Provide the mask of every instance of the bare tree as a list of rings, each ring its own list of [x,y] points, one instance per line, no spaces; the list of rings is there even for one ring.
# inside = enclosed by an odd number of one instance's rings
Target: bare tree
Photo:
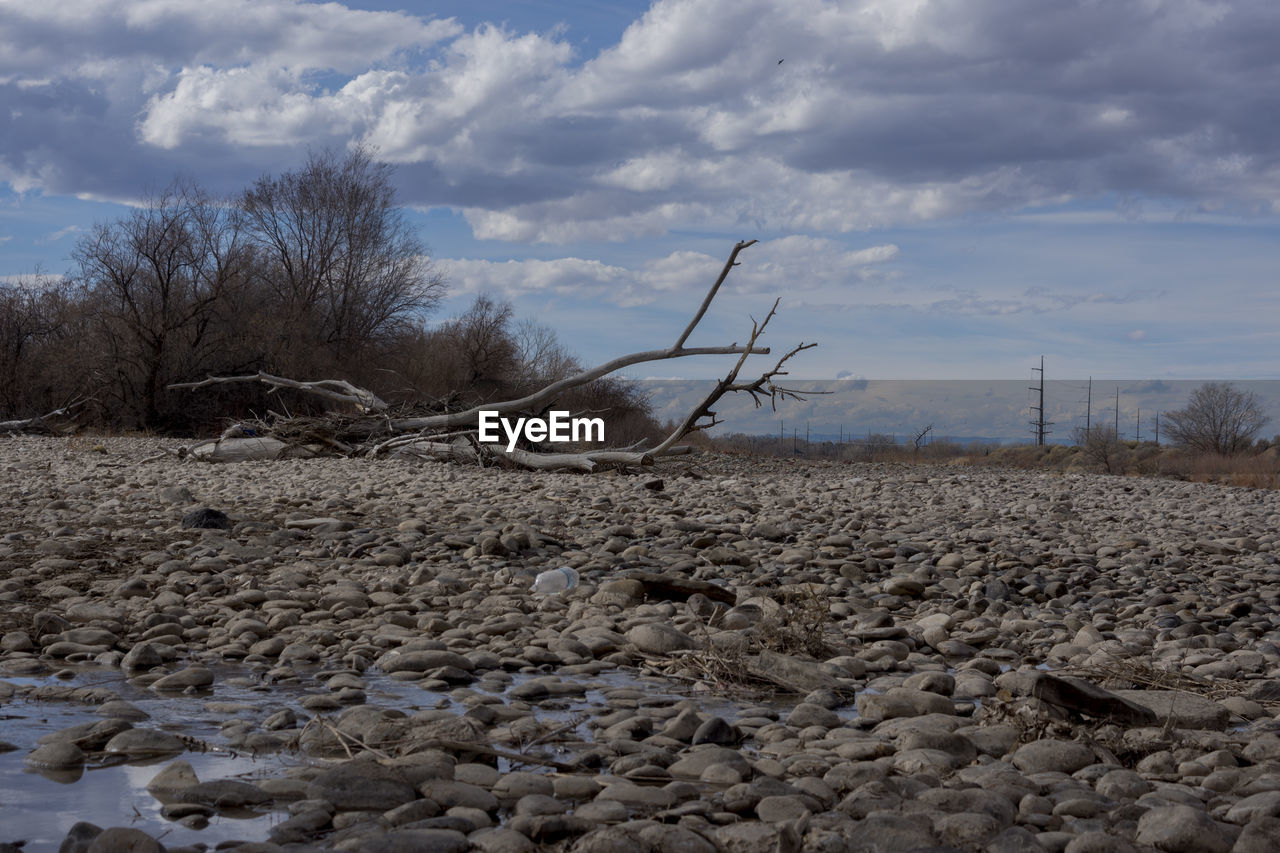
[[[286,340],[290,334],[306,333],[307,344],[318,344],[328,351],[334,364],[344,363],[374,340],[398,333],[410,322],[436,306],[445,291],[445,278],[429,261],[426,250],[396,204],[390,166],[375,161],[371,150],[360,146],[341,157],[331,150],[312,154],[299,170],[261,178],[240,198],[250,235],[262,256],[258,273],[281,303],[282,352],[300,342]]]
[[[519,361],[517,347],[510,330],[514,310],[509,302],[496,300],[485,294],[479,294],[463,315],[444,324],[440,331],[445,346],[457,361],[450,383],[451,389],[467,389],[476,399],[481,400],[509,389],[516,374]]]
[[[9,283],[0,284],[0,413],[22,414],[48,404],[47,396],[34,387],[37,375],[47,366],[44,354],[36,352],[41,346],[56,338],[67,326],[69,318],[65,283],[59,278],[38,272]]]
[[[161,400],[167,384],[175,378],[212,367],[202,358],[208,351],[215,318],[233,287],[244,280],[247,252],[231,213],[193,184],[180,181],[154,196],[124,219],[95,226],[73,251],[82,303],[93,311],[102,348],[102,366],[111,377],[102,385],[111,390],[121,407],[134,409],[143,425],[156,427],[161,417]]]
[[[1248,449],[1257,434],[1269,420],[1254,393],[1241,391],[1230,383],[1210,382],[1194,390],[1185,409],[1165,413],[1166,431],[1176,444],[1204,452],[1228,455]]]
[[[516,381],[519,386],[529,388],[561,379],[580,370],[581,366],[560,341],[556,333],[551,327],[526,317],[515,325],[514,334],[518,364]]]

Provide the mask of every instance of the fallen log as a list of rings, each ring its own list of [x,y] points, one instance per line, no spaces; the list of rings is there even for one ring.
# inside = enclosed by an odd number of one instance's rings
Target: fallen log
[[[651,465],[657,457],[687,452],[689,447],[676,445],[685,435],[721,424],[711,407],[728,392],[750,393],[758,408],[766,397],[776,406],[777,399],[804,399],[794,390],[775,385],[774,378],[785,373],[782,367],[793,356],[816,345],[802,343],[780,358],[772,369],[751,382],[739,382],[737,376],[750,355],[770,355],[770,349],[756,343],[777,310],[777,300],[762,322],[752,321],[752,331],[746,346],[685,347],[743,250],[757,241],[737,242],[694,317],[670,347],[628,354],[556,381],[523,398],[489,403],[460,411],[420,416],[398,416],[375,393],[338,379],[299,381],[262,372],[172,384],[169,388],[194,390],[219,384],[255,381],[267,385],[273,392],[285,389],[300,391],[354,408],[357,415],[333,413],[329,431],[323,418],[284,418],[276,415],[274,422],[258,422],[246,433],[239,424],[217,441],[201,443],[184,450],[187,457],[212,462],[269,460],[291,455],[370,455],[394,453],[439,460],[504,464],[527,469],[593,471],[601,466],[636,467]],[[560,395],[635,364],[701,355],[739,355],[733,369],[691,413],[656,447],[570,452],[545,452],[481,442],[481,413],[543,412]]]
[[[27,433],[51,435],[67,435],[75,431],[78,427],[79,410],[89,403],[91,399],[82,399],[74,402],[45,414],[28,418],[0,421],[0,432],[9,433]]]

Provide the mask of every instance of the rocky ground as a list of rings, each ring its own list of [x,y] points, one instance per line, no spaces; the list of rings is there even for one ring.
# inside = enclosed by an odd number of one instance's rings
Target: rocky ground
[[[196,827],[224,809],[278,810],[268,838],[225,848],[396,851],[900,851],[1274,851],[1280,843],[1280,494],[1156,480],[985,469],[820,464],[722,457],[679,459],[635,476],[514,472],[382,459],[202,465],[158,453],[171,441],[17,438],[0,444],[0,703],[39,699],[93,704],[101,719],[24,746],[28,766],[45,770],[169,755],[149,787],[173,821]],[[198,779],[181,756],[195,740],[151,725],[107,688],[59,687],[59,675],[106,666],[177,703],[209,701],[230,664],[239,683],[297,688],[299,711],[239,712],[223,724],[224,743],[243,750],[295,752],[308,760],[268,780]],[[62,850],[163,850],[123,815],[117,827],[73,826]],[[447,707],[410,711],[374,701],[373,679],[412,681],[449,695]],[[562,595],[533,596],[535,574],[561,565],[576,568],[582,583]],[[563,726],[547,720],[591,689],[605,700]],[[645,688],[641,675],[662,676],[685,700]],[[0,851],[12,847],[0,802]]]

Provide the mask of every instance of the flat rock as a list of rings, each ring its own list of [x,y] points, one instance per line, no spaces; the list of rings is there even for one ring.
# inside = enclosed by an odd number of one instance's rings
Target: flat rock
[[[1083,679],[1057,676],[1041,672],[1032,684],[1031,695],[1049,704],[1077,715],[1083,715],[1096,720],[1103,720],[1126,726],[1142,726],[1154,724],[1157,718],[1155,712],[1149,707],[1102,688]]]
[[[1211,816],[1201,809],[1193,806],[1177,805],[1150,809],[1139,818],[1135,840],[1141,845],[1149,845],[1167,853],[1229,853],[1235,841],[1236,833],[1233,828],[1214,820]]]
[[[633,644],[642,652],[653,654],[667,654],[673,651],[692,649],[696,647],[695,641],[686,633],[668,624],[657,622],[639,625],[632,628],[625,635],[627,641]]]
[[[1230,712],[1218,703],[1194,694],[1178,691],[1154,690],[1116,690],[1114,694],[1127,701],[1150,710],[1155,715],[1155,724],[1159,726],[1170,725],[1175,728],[1222,731],[1230,720]]]
[[[1020,770],[1028,774],[1053,771],[1070,774],[1097,761],[1094,749],[1080,743],[1046,738],[1025,744],[1015,751],[1012,758],[1013,764]]]

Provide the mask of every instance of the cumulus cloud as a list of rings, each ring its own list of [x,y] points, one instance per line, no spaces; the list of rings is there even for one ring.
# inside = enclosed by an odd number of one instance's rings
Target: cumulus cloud
[[[237,186],[296,157],[298,147],[369,142],[400,169],[407,201],[461,210],[479,238],[529,242],[617,240],[681,229],[840,233],[978,212],[1013,211],[1107,194],[1123,199],[1122,216],[1142,216],[1142,198],[1172,199],[1190,211],[1275,212],[1280,205],[1280,156],[1274,143],[1280,107],[1280,8],[1268,0],[1207,4],[1195,0],[1107,3],[1066,0],[1027,12],[1008,0],[660,0],[604,50],[580,56],[556,29],[537,34],[291,0],[222,0],[197,4],[155,0],[70,0],[54,4],[0,0],[0,109],[14,118],[0,133],[0,177],[18,189],[121,197],[184,170]]]

